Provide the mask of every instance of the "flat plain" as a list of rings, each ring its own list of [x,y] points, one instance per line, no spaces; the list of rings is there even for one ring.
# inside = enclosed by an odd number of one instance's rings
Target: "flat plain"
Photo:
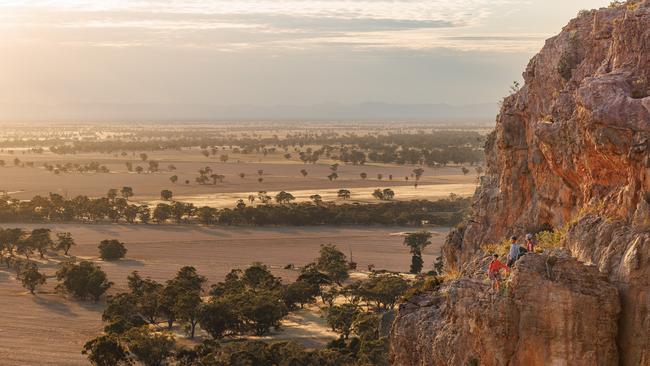
[[[259,154],[230,154],[229,162],[223,163],[219,159],[203,157],[197,149],[170,152],[166,151],[147,152],[148,158],[159,163],[160,171],[153,173],[128,172],[126,162],[146,168],[147,163],[132,155],[126,157],[95,153],[80,153],[72,155],[60,155],[47,152],[40,154],[14,151],[13,155],[5,151],[0,153],[0,160],[6,161],[6,166],[0,168],[0,193],[6,191],[12,198],[30,199],[36,195],[45,196],[53,192],[69,198],[82,194],[91,197],[103,196],[112,188],[132,187],[135,195],[130,200],[148,202],[159,199],[161,190],[166,189],[173,191],[175,199],[198,204],[204,203],[220,207],[233,207],[238,198],[245,198],[260,191],[275,192],[284,190],[304,198],[314,194],[332,194],[339,189],[350,189],[355,200],[372,201],[371,191],[377,188],[395,188],[397,200],[418,198],[425,199],[438,199],[452,192],[463,196],[472,194],[476,186],[476,176],[474,172],[464,175],[458,166],[425,169],[416,189],[411,175],[415,166],[386,164],[340,165],[337,171],[339,178],[331,181],[326,177],[331,173],[330,166],[334,161],[323,160],[315,164],[304,164],[298,161],[284,159],[279,153],[265,157]],[[96,162],[107,167],[110,173],[80,173],[76,172],[55,174],[45,169],[42,164],[85,164]],[[212,184],[196,184],[199,169],[210,167],[214,173],[226,176],[222,183]],[[17,158],[24,162],[34,162],[34,167],[14,166],[12,161]],[[172,176],[178,176],[176,184],[169,181]],[[361,179],[361,173],[366,173],[367,179]],[[167,168],[172,164],[176,169],[171,171]],[[307,171],[306,178],[301,173],[302,169]]]
[[[70,251],[75,256],[96,261],[116,285],[109,292],[114,293],[124,289],[127,276],[135,270],[158,281],[170,279],[181,266],[192,265],[212,283],[222,280],[224,275],[234,268],[243,268],[257,261],[267,264],[277,276],[294,281],[297,271],[282,269],[288,264],[302,266],[316,258],[320,244],[335,244],[349,255],[350,251],[360,270],[365,270],[369,264],[389,270],[404,272],[408,271],[410,256],[401,235],[407,229],[399,227],[288,227],[272,228],[180,226],[172,225],[62,225],[13,225],[27,228],[48,227],[54,232],[67,231],[72,233],[78,245]],[[3,365],[86,365],[87,361],[80,353],[83,343],[100,332],[102,328],[101,318],[102,304],[68,299],[54,291],[56,281],[53,277],[33,296],[29,294],[3,265],[0,269],[0,309],[4,309],[0,326],[0,356]],[[271,335],[270,339],[294,339],[308,346],[318,346],[337,336],[329,332],[316,308],[293,313],[285,322],[284,330]],[[97,258],[97,245],[101,239],[114,238],[124,242],[128,248],[127,258],[116,262],[103,262]],[[444,240],[447,228],[434,229],[433,244],[425,250],[424,260],[430,268]],[[55,257],[39,263],[45,274],[52,276],[61,257]]]
[[[263,153],[255,149],[243,154],[238,146],[188,147],[139,151],[116,149],[109,153],[77,151],[65,154],[51,152],[45,143],[13,148],[10,141],[23,138],[33,141],[56,137],[69,139],[58,146],[83,141],[115,143],[121,138],[130,142],[145,143],[158,136],[157,128],[112,127],[113,133],[96,126],[62,130],[24,126],[12,134],[10,128],[0,132],[0,141],[9,141],[0,151],[0,194],[22,201],[52,193],[68,198],[82,195],[94,198],[105,196],[110,189],[132,188],[134,193],[129,202],[155,205],[161,202],[161,190],[171,190],[175,201],[231,209],[240,199],[249,204],[248,197],[264,190],[270,197],[281,191],[290,192],[298,203],[308,201],[317,193],[325,201],[339,203],[380,203],[372,194],[375,189],[391,188],[395,193],[394,200],[439,199],[453,194],[466,197],[474,194],[480,169],[473,166],[453,164],[429,166],[370,162],[363,164],[346,164],[323,152],[316,163],[305,163],[298,158],[304,151],[324,149],[324,145],[278,144]],[[240,227],[164,224],[117,224],[104,222],[93,224],[45,224],[3,223],[1,227],[50,228],[53,232],[71,232],[77,244],[70,252],[76,257],[98,263],[114,284],[108,295],[126,290],[126,277],[134,271],[160,282],[171,279],[182,266],[193,266],[208,279],[208,285],[221,281],[231,269],[243,269],[255,262],[266,264],[275,275],[288,282],[297,279],[298,269],[284,269],[290,264],[298,268],[316,259],[321,244],[334,244],[358,264],[354,279],[366,279],[369,267],[407,274],[412,256],[403,242],[404,232],[418,229],[402,227],[321,226],[307,227]],[[60,262],[68,258],[50,252],[43,261],[30,256],[49,280],[33,296],[22,287],[14,272],[0,264],[0,361],[2,365],[85,365],[89,362],[80,352],[85,342],[101,333],[103,326],[101,318],[106,302],[77,301],[56,291],[55,273]],[[294,340],[308,347],[320,347],[339,336],[327,327],[323,314],[316,304],[292,312],[282,322],[282,329],[262,338],[270,340]],[[176,126],[161,126],[162,134],[171,139],[186,133],[200,139],[202,128],[212,136],[258,139],[275,135],[306,133],[303,137],[335,131],[343,136],[353,131],[361,136],[375,133],[375,129],[360,130],[344,125],[331,130],[320,125],[297,130],[266,130],[251,132],[250,127]],[[99,260],[97,244],[103,239],[116,239],[125,243],[128,250],[126,258],[115,262]],[[426,228],[433,233],[432,243],[423,253],[425,270],[432,268],[449,228]],[[80,172],[78,168],[90,165],[106,167],[103,172]],[[179,344],[192,346],[180,328],[175,328]],[[418,129],[408,130],[401,127],[380,132],[417,134]],[[350,197],[344,201],[337,193],[341,189],[350,190]],[[201,170],[210,179],[202,183],[196,180]],[[424,173],[415,180],[415,170],[421,167]],[[148,171],[153,161],[159,169]],[[357,148],[354,141],[345,148]]]

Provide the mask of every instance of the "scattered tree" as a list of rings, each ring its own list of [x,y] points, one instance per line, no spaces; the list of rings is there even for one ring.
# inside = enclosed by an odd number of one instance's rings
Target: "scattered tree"
[[[30,261],[25,268],[21,272],[20,277],[23,287],[29,290],[32,295],[34,295],[36,290],[37,286],[43,285],[46,281],[46,276],[39,272],[36,264]]]
[[[173,196],[173,192],[170,190],[165,190],[162,190],[160,194],[161,199],[167,201],[171,200]]]
[[[107,195],[106,195],[109,200],[114,201],[115,199],[118,195],[118,190],[113,188],[108,190]]]
[[[341,334],[344,339],[348,339],[349,335],[351,332],[354,321],[360,313],[358,306],[354,304],[347,303],[333,306],[328,309],[327,318],[327,322],[331,329],[336,332]]]
[[[200,318],[200,313],[202,304],[202,300],[200,294],[200,290],[193,290],[191,291],[180,291],[174,305],[174,311],[178,320],[179,320],[187,325],[189,336],[193,339],[195,335],[195,330]]]
[[[419,180],[422,176],[424,172],[424,169],[422,168],[415,168],[417,169],[413,169],[413,174],[416,180]]]
[[[129,366],[133,364],[127,350],[120,343],[117,336],[112,334],[102,335],[87,342],[83,347],[82,354],[87,356],[90,363],[96,366]]]
[[[418,231],[420,232],[411,233],[407,234],[404,239],[404,244],[409,247],[410,251],[412,255],[412,261],[411,265],[410,272],[416,274],[421,272],[423,266],[422,253],[425,247],[431,244],[430,239],[432,235],[430,232],[424,231]]]
[[[326,245],[321,245],[320,250],[320,254],[316,264],[318,269],[323,272],[333,281],[340,285],[343,281],[349,277],[348,270],[348,265],[345,254],[339,250],[335,245],[330,244]]]
[[[349,199],[351,197],[351,193],[349,190],[345,189],[341,189],[337,192],[337,196],[345,200]]]
[[[111,261],[120,259],[125,257],[127,250],[123,243],[115,239],[106,240],[102,240],[98,246],[101,259],[107,261]]]
[[[82,300],[90,297],[96,301],[114,284],[108,280],[106,274],[102,271],[100,267],[89,261],[82,261],[77,264],[70,262],[62,263],[56,274],[56,278],[60,282],[57,288],[69,293]]]
[[[202,306],[199,320],[201,328],[211,335],[215,339],[221,339],[226,335],[235,332],[240,325],[240,321],[232,304],[214,299]]]
[[[146,327],[134,328],[125,333],[125,338],[129,351],[145,366],[159,366],[168,364],[167,361],[172,357],[176,344],[172,335],[165,332],[152,332]]]
[[[57,241],[54,249],[58,251],[62,250],[66,256],[69,254],[69,250],[70,250],[72,246],[76,245],[71,233],[67,232],[62,232],[64,233],[57,233]]]
[[[127,200],[134,195],[133,188],[128,186],[124,186],[121,190],[122,197],[126,199]]]
[[[44,258],[44,254],[47,248],[51,248],[54,244],[50,235],[52,230],[45,228],[41,228],[37,229],[34,229],[26,240],[28,241],[30,246],[38,252],[40,256],[40,258]]]
[[[317,194],[313,194],[315,195],[311,195],[310,198],[314,203],[318,205],[318,204],[322,203],[322,199],[321,195]]]
[[[276,202],[281,204],[286,203],[288,203],[296,199],[295,198],[291,193],[290,193],[283,191],[282,191],[277,194],[276,194],[275,198]]]
[[[401,275],[393,273],[379,273],[373,272],[369,277],[369,279],[361,284],[359,288],[359,293],[365,301],[373,303],[379,311],[386,311],[394,308],[399,298],[408,289],[408,283]]]

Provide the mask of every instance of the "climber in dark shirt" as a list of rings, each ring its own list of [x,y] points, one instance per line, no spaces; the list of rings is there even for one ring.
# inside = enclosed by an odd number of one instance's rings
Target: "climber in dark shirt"
[[[512,235],[511,239],[511,243],[508,255],[508,267],[512,267],[515,263],[518,258],[519,258],[521,250],[521,246],[517,243],[517,237]]]

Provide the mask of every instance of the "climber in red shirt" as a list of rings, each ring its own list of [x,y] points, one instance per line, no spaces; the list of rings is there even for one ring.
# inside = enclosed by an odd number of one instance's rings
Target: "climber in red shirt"
[[[509,272],[509,267],[497,259],[499,258],[498,254],[494,254],[493,259],[490,263],[488,269],[488,276],[492,283],[492,288],[499,292],[500,288],[501,275],[500,274],[500,269],[504,269]]]

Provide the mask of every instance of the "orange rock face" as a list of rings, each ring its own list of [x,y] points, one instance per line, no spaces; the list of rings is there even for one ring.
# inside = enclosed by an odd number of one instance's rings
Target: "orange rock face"
[[[486,145],[487,174],[476,193],[472,217],[460,228],[451,233],[442,251],[447,268],[461,268],[482,255],[481,245],[500,241],[507,236],[570,225],[565,245],[571,255],[585,264],[594,264],[618,290],[622,311],[613,319],[618,326],[615,338],[621,365],[650,365],[650,0],[637,0],[618,7],[583,12],[568,24],[559,35],[548,40],[541,52],[531,60],[524,74],[525,84],[519,91],[505,98],[495,128]],[[538,359],[528,360],[508,358],[511,365],[577,364],[560,358],[554,361]],[[554,333],[552,343],[572,347],[573,339]],[[547,316],[551,319],[563,310],[547,308]],[[550,353],[549,342],[541,339],[540,349]],[[556,324],[551,323],[547,329],[542,324],[539,333],[548,334]],[[585,307],[582,311],[598,313],[600,308]],[[496,352],[499,348],[491,347],[481,351]],[[506,365],[502,359],[488,364]],[[504,342],[519,342],[524,340],[508,339]]]
[[[620,309],[617,289],[594,267],[588,267],[567,256],[560,258],[536,254],[523,256],[514,272],[508,289],[504,295],[491,294],[487,283],[479,276],[472,276],[445,284],[436,293],[414,297],[400,307],[391,335],[391,361],[393,365],[416,366],[478,365],[485,366],[516,365],[544,365],[607,366],[619,363],[615,338],[617,331],[617,319]]]

